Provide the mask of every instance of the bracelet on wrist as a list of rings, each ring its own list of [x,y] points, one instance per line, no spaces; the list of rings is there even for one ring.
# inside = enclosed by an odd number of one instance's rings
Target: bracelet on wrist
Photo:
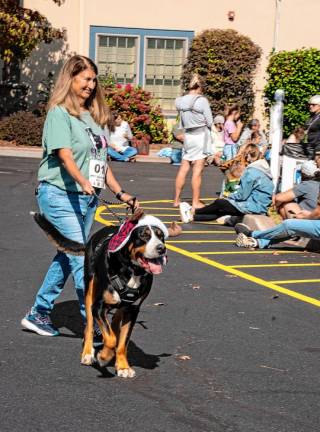
[[[120,201],[122,201],[121,199],[122,195],[126,193],[125,191],[121,189],[118,193],[115,194],[116,198]]]

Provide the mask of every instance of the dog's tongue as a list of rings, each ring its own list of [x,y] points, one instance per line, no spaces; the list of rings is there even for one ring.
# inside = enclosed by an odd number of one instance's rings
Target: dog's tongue
[[[158,274],[162,273],[162,267],[161,263],[149,261],[148,263],[150,272],[154,274]]]

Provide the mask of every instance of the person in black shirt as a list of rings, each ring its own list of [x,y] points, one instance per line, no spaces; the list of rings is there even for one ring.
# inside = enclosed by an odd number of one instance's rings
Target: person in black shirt
[[[310,98],[309,103],[309,109],[311,114],[310,118],[306,124],[307,132],[306,130],[307,138],[306,149],[310,159],[314,159],[315,155],[320,153],[320,95],[315,95]]]

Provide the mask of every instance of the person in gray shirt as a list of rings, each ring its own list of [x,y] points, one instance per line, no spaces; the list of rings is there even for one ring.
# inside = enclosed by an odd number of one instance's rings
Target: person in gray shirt
[[[312,211],[317,207],[320,190],[320,171],[314,161],[309,160],[303,163],[301,167],[302,182],[294,186],[293,188],[281,193],[276,194],[274,200],[275,205],[283,219],[289,219],[294,217],[303,210]]]
[[[188,94],[176,99],[176,107],[179,113],[180,121],[180,126],[185,130],[183,146],[184,151],[181,165],[176,177],[175,186],[175,196],[173,206],[178,207],[180,203],[180,197],[186,180],[186,176],[192,166],[192,207],[196,209],[204,206],[200,199],[200,194],[202,174],[205,164],[205,159],[209,156],[213,154],[213,146],[210,132],[212,127],[213,119],[208,99],[202,95],[202,87],[200,77],[195,74],[190,81]]]
[[[253,119],[251,120],[250,120],[247,126],[243,131],[241,135],[237,144],[241,147],[247,144],[251,137],[253,132],[255,132],[259,134],[260,138],[259,143],[256,143],[259,147],[261,151],[261,148],[266,148],[268,145],[267,139],[263,131],[260,130],[260,123],[258,119]]]

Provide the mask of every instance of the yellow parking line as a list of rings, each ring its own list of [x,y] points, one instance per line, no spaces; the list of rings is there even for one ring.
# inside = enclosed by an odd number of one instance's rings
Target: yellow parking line
[[[160,217],[176,217],[177,219],[178,215],[176,214],[165,214],[153,213],[153,216]],[[116,213],[120,216],[126,216],[127,214],[128,213],[122,212],[123,213],[118,212]],[[106,212],[101,213],[105,215],[111,214],[110,212],[106,211]]]
[[[280,286],[273,283],[257,277],[235,269],[234,267],[227,266],[212,260],[195,254],[174,246],[172,245],[168,245],[168,249],[172,251],[188,257],[195,260],[200,262],[211,266],[244,279],[262,286],[272,290],[294,298],[307,303],[311,304],[315,306],[320,307],[320,300],[307,296]]]
[[[187,231],[183,230],[182,233],[183,234],[235,234],[235,231],[231,230],[233,231],[225,230],[227,231],[217,230],[202,230],[204,231],[199,230],[191,231],[193,230]]]
[[[166,243],[172,243],[177,244],[188,243],[186,244],[195,243],[234,243],[234,240],[177,240],[168,240],[170,241],[166,241]]]
[[[275,252],[273,251],[262,250],[256,251],[251,251],[245,250],[247,251],[224,251],[204,252],[193,252],[194,254],[201,255],[221,255],[219,254],[226,255],[251,254],[272,254]],[[295,251],[280,250],[278,251],[277,249],[277,254],[301,254],[305,252]]]
[[[272,281],[270,282],[277,284],[281,283],[283,284],[287,284],[304,283],[319,283],[320,281],[320,279],[299,279],[295,280],[288,280]]]
[[[176,211],[176,215],[180,214],[179,213],[179,208],[169,207],[145,207],[143,204],[142,207],[145,210],[167,210]]]
[[[95,216],[95,220],[105,225],[110,226],[114,225],[119,221],[110,221],[105,219],[101,217],[101,214],[103,214],[103,210],[105,209],[105,206],[99,206],[96,211]]]
[[[320,263],[286,263],[284,264],[279,263],[275,264],[257,264],[251,265],[252,264],[240,265],[229,266],[236,269],[237,268],[262,268],[281,267],[293,267],[320,266]]]

